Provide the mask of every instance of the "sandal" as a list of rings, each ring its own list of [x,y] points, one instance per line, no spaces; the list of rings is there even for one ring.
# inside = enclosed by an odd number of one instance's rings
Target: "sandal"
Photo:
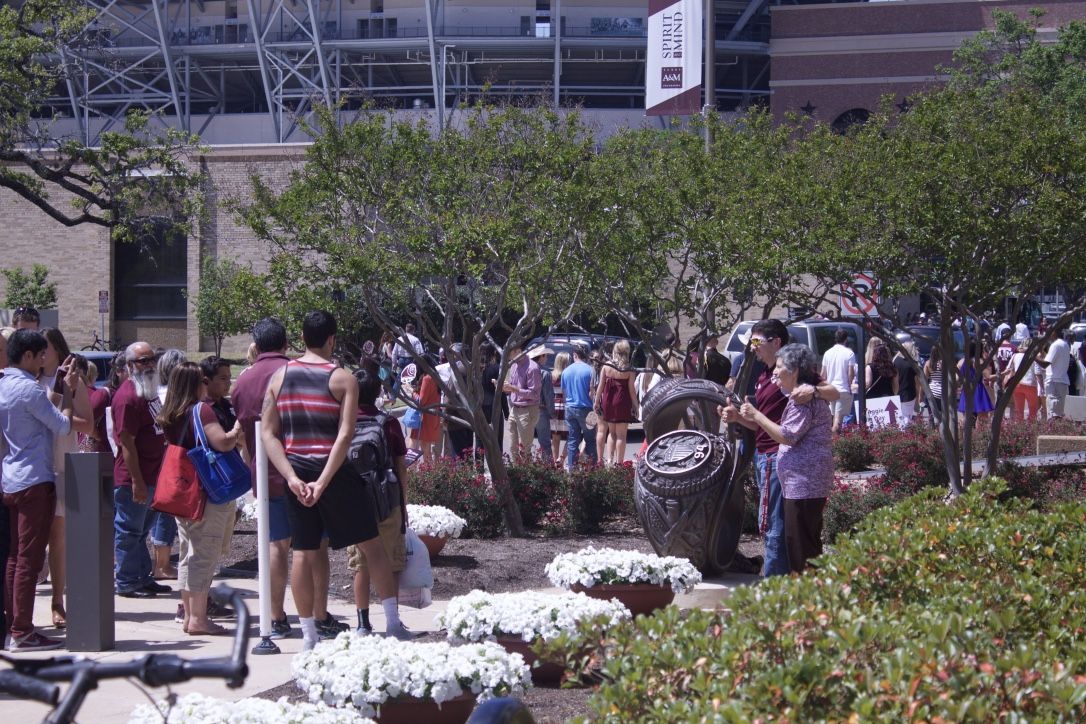
[[[213,622],[212,621],[207,630],[188,629],[184,632],[191,636],[212,636],[229,635],[230,631],[226,628]]]
[[[52,609],[52,622],[54,627],[58,629],[66,629],[66,613],[62,604],[53,604]]]

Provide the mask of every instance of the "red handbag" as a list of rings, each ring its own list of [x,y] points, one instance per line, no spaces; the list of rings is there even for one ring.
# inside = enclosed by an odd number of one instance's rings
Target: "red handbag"
[[[158,477],[151,505],[151,509],[186,519],[197,521],[201,519],[204,513],[207,497],[198,479],[195,468],[184,447],[168,443],[165,455]]]

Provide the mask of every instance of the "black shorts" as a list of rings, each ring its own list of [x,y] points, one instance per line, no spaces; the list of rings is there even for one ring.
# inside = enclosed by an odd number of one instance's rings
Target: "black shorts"
[[[292,550],[319,550],[323,536],[327,533],[331,549],[340,549],[377,538],[379,533],[373,502],[365,483],[350,466],[345,464],[341,466],[313,508],[302,505],[293,491],[287,490],[287,510],[292,539]],[[310,483],[319,477],[325,463],[324,459],[314,460],[298,458],[290,458],[291,466],[302,481]]]

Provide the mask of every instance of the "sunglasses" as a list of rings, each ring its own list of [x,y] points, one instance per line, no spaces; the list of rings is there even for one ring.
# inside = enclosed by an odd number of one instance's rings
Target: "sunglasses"
[[[157,363],[157,356],[149,356],[147,357],[138,358],[131,360],[135,365],[145,366]]]
[[[749,348],[756,349],[769,340],[762,338],[758,338],[752,337],[749,342]]]

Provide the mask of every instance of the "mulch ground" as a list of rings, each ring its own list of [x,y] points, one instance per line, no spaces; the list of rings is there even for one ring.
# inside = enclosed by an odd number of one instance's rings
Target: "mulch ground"
[[[518,591],[553,587],[543,572],[545,567],[558,553],[574,551],[590,545],[653,552],[638,522],[630,517],[610,521],[598,534],[555,537],[536,535],[525,538],[451,539],[441,554],[432,560],[434,582],[433,599],[444,600],[478,589],[494,592]],[[537,722],[563,722],[577,716],[588,716],[587,702],[592,692],[591,688],[562,689],[556,686],[536,686],[523,698]],[[239,571],[256,571],[255,531],[252,524],[240,520],[232,545],[231,555],[226,562],[229,567]],[[345,551],[331,551],[331,595],[344,600],[352,600],[352,575],[347,567]],[[285,695],[293,700],[302,700],[302,695],[291,682],[259,694],[262,698],[276,699]],[[745,535],[740,544],[740,551],[747,556],[762,555],[762,542]],[[420,640],[444,640],[443,635],[435,633]]]

